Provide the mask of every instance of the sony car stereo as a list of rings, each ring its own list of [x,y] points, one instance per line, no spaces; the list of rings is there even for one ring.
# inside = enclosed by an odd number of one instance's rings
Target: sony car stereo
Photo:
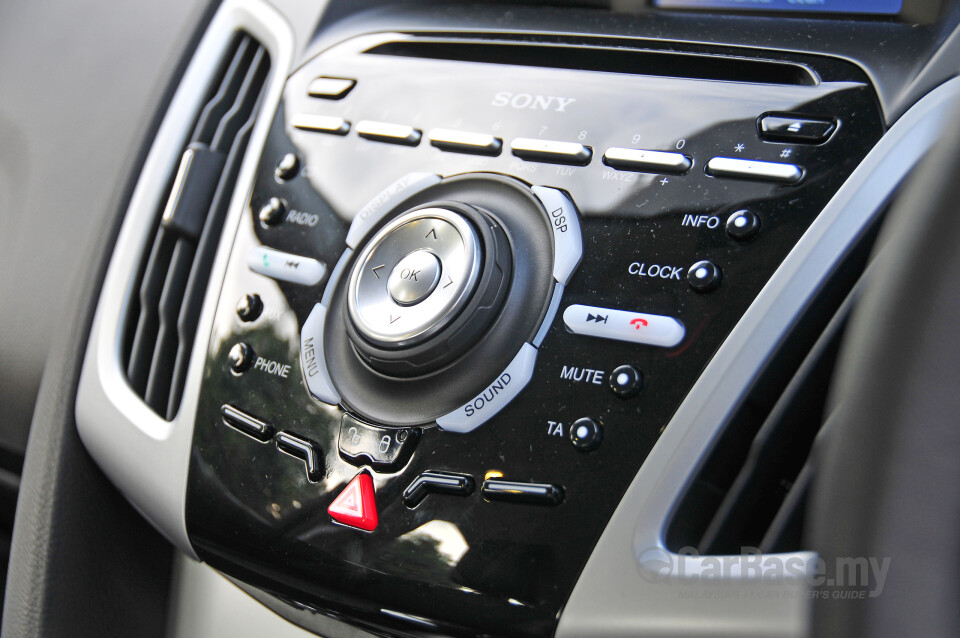
[[[528,635],[550,635],[583,566],[631,480],[704,367],[792,247],[884,131],[876,97],[862,70],[840,60],[716,49],[645,48],[636,42],[537,40],[497,36],[375,34],[346,41],[306,62],[288,80],[233,247],[217,310],[200,392],[187,491],[186,531],[199,557],[228,574],[292,604],[388,631]]]

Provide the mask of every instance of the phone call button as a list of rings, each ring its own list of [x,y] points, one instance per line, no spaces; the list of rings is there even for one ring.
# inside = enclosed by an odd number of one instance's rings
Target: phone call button
[[[569,330],[577,334],[595,337],[669,348],[678,345],[685,336],[684,326],[676,319],[672,317],[623,310],[589,306],[576,304],[566,308],[563,314],[564,323]]]

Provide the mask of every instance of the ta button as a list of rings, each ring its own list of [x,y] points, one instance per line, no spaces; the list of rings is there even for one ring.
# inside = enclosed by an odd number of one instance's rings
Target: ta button
[[[593,419],[586,417],[574,422],[570,429],[570,439],[572,444],[578,449],[585,452],[591,451],[595,449],[600,445],[602,438],[602,430],[600,425]]]
[[[440,278],[441,272],[441,264],[439,259],[430,251],[422,249],[410,253],[398,262],[388,278],[387,286],[391,296],[396,303],[405,306],[417,304],[428,296],[435,288]]]

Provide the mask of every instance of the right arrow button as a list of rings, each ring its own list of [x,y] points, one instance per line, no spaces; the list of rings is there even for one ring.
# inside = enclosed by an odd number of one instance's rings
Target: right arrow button
[[[678,345],[685,337],[685,329],[677,319],[666,316],[581,305],[571,305],[564,310],[563,319],[567,328],[576,334],[669,348]]]

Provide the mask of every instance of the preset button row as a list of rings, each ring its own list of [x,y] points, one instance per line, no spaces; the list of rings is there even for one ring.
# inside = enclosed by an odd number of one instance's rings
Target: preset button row
[[[693,166],[693,159],[681,153],[622,147],[610,147],[603,155],[603,163],[617,170],[658,174],[685,175]],[[714,156],[706,165],[706,173],[713,177],[743,179],[770,182],[788,185],[798,183],[803,178],[804,170],[795,164]],[[585,166],[591,162],[593,151],[591,147],[575,142],[534,138],[515,138],[510,143],[511,154],[524,160],[543,163]],[[498,156],[504,143],[501,138],[486,134],[448,129],[433,129],[426,135],[432,145],[444,151]],[[401,124],[364,120],[354,125],[359,136],[374,141],[418,147],[422,138],[422,131],[411,126]],[[298,129],[344,136],[350,129],[351,123],[338,117],[304,114],[296,114],[291,123]]]

